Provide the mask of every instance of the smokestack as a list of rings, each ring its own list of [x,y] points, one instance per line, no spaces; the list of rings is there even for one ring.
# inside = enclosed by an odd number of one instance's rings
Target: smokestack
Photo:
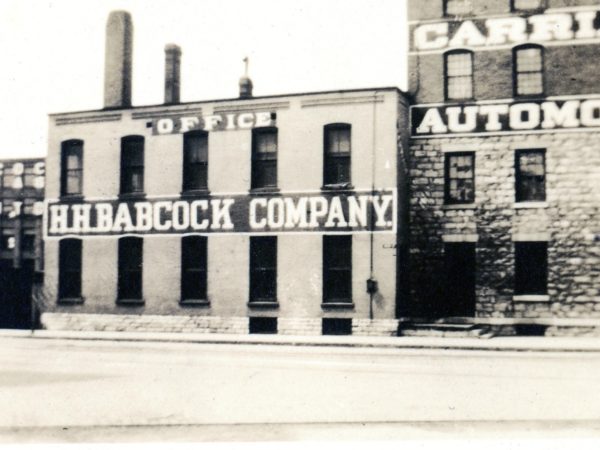
[[[244,76],[240,78],[239,83],[239,98],[243,99],[252,98],[252,94],[253,84],[251,80],[248,75],[249,57],[244,57],[243,61],[245,65],[245,71]]]
[[[169,104],[180,103],[180,73],[181,51],[180,47],[174,44],[167,44],[165,47],[165,80],[164,103]]]
[[[104,107],[108,108],[131,107],[131,97],[133,26],[130,14],[125,11],[112,11],[108,18],[106,29],[105,66]]]

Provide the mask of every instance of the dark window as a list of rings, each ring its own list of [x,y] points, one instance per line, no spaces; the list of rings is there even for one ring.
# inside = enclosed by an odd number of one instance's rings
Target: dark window
[[[338,318],[322,318],[322,335],[352,335],[352,319]]]
[[[61,148],[61,195],[78,195],[82,194],[83,160],[83,141],[79,140],[70,140],[62,143]]]
[[[184,135],[184,152],[183,159],[184,163],[183,172],[183,191],[200,190],[205,190],[208,186],[208,134],[204,132],[189,132]]]
[[[325,126],[324,131],[324,185],[335,184],[343,184],[350,183],[351,179],[351,126],[348,124],[335,124]]]
[[[515,242],[515,295],[542,295],[547,294],[547,242]]]
[[[455,16],[468,15],[472,13],[472,0],[444,0],[444,14],[450,16]]]
[[[527,10],[536,10],[541,9],[545,7],[545,0],[512,0],[512,11]]]
[[[444,244],[444,260],[445,294],[440,300],[438,314],[439,317],[473,317],[475,313],[475,308],[476,298],[475,293],[476,271],[476,248],[474,243],[461,242]]]
[[[250,302],[277,302],[276,292],[277,258],[277,238],[273,236],[252,236],[250,239]]]
[[[120,190],[121,194],[128,194],[143,193],[144,189],[144,138],[141,136],[128,136],[121,139],[121,181]]]
[[[473,203],[475,199],[475,187],[474,164],[475,156],[473,152],[463,153],[449,153],[445,155],[445,204],[466,204]]]
[[[515,154],[516,202],[530,201],[545,201],[546,197],[545,188],[545,151],[541,149],[536,150],[518,150]]]
[[[118,300],[142,300],[142,278],[143,256],[143,239],[135,237],[119,238],[118,245]]]
[[[525,45],[513,49],[514,93],[517,96],[523,96],[543,94],[544,90],[543,71],[544,64],[542,47],[535,45]]]
[[[82,241],[79,239],[62,239],[59,244],[59,299],[65,299],[69,298],[73,299],[81,297],[81,289],[82,285],[81,278],[82,256]]]
[[[249,317],[249,334],[277,334],[277,317]]]
[[[458,50],[449,52],[445,54],[445,92],[447,100],[456,100],[469,99],[473,98],[473,53],[469,51]]]
[[[323,301],[332,303],[345,302],[352,302],[352,236],[342,235],[344,236],[323,236]]]
[[[186,236],[181,239],[182,276],[181,283],[181,298],[182,302],[189,300],[207,300],[207,238],[199,236]]]
[[[273,128],[259,128],[253,130],[252,139],[252,160],[251,189],[264,188],[275,188],[277,185],[277,129]]]

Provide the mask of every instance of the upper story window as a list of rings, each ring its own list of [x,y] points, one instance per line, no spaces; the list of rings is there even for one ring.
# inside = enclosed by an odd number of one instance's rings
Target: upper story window
[[[515,193],[517,202],[532,201],[546,201],[545,184],[545,152],[542,148],[534,150],[517,150],[515,154]]]
[[[511,7],[513,11],[528,10],[536,10],[541,9],[545,7],[545,0],[512,0]]]
[[[469,204],[474,202],[475,198],[475,182],[474,169],[475,154],[472,152],[463,152],[459,153],[449,153],[445,155],[445,204]]]
[[[513,48],[514,95],[517,96],[538,95],[544,93],[543,68],[544,64],[543,57],[543,47],[536,45],[526,45]]]
[[[208,189],[208,134],[205,132],[192,131],[194,132],[189,132],[184,135],[183,158],[183,191],[204,190]]]
[[[73,195],[82,195],[83,163],[83,141],[79,140],[70,140],[62,143],[61,148],[61,187],[60,191],[62,196]]]
[[[121,139],[121,169],[120,194],[130,194],[143,193],[144,189],[144,138],[141,136],[128,136]]]
[[[258,128],[253,130],[252,139],[252,155],[251,186],[252,189],[268,188],[276,188],[277,184],[277,157],[278,133],[276,128]]]
[[[455,16],[470,15],[472,12],[472,0],[444,0],[444,14],[447,16]]]
[[[347,124],[331,124],[324,127],[324,185],[341,184],[348,184],[351,180],[351,125]]]
[[[445,94],[447,100],[456,100],[469,99],[473,98],[473,53],[465,50],[458,50],[445,53]]]

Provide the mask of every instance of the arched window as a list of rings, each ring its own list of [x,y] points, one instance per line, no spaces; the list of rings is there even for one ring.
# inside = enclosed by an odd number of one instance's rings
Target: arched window
[[[472,0],[444,0],[444,14],[447,16],[461,16],[468,15],[472,14]]]
[[[445,69],[445,94],[446,100],[460,100],[473,98],[473,52],[465,50],[456,50],[448,52],[444,55]]]
[[[120,194],[130,194],[143,193],[144,189],[144,136],[126,136],[121,139],[121,167]]]
[[[184,134],[183,155],[183,191],[207,190],[208,186],[208,133],[201,131],[192,131]]]
[[[324,127],[324,185],[341,184],[347,184],[351,182],[351,124],[339,123],[337,124],[329,124]]]
[[[61,186],[60,190],[61,196],[82,195],[83,164],[83,140],[68,140],[61,143]]]
[[[544,93],[544,84],[543,75],[544,71],[543,48],[538,45],[528,44],[513,48],[513,67],[514,95],[519,96],[540,95]]]

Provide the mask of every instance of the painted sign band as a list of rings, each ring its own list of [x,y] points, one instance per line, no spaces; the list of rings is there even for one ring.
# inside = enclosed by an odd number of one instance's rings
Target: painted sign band
[[[437,52],[455,48],[494,48],[500,46],[509,46],[529,42],[552,44],[553,43],[570,42],[574,43],[600,39],[600,29],[598,18],[600,11],[596,8],[590,7],[589,9],[565,10],[548,12],[522,17],[515,16],[495,17],[470,20],[455,20],[417,24],[412,28],[410,48],[411,52]]]
[[[227,113],[201,116],[197,115],[184,116],[186,115],[157,118],[152,121],[152,129],[154,135],[165,135],[181,133],[196,130],[200,130],[209,132],[216,131],[227,131],[249,129],[263,127],[276,126],[276,113],[267,111],[257,112]]]
[[[492,133],[518,131],[543,130],[588,127],[600,127],[600,99],[589,99],[591,100],[537,101],[455,105],[449,106],[411,106],[411,129],[413,137],[466,133]]]
[[[213,196],[202,198],[147,199],[139,201],[94,201],[78,203],[47,203],[47,237],[58,237],[66,235],[105,235],[140,234],[231,233],[331,232],[354,232],[359,231],[392,232],[396,229],[397,202],[395,189],[359,192],[350,191],[268,196],[237,195],[233,196]]]

